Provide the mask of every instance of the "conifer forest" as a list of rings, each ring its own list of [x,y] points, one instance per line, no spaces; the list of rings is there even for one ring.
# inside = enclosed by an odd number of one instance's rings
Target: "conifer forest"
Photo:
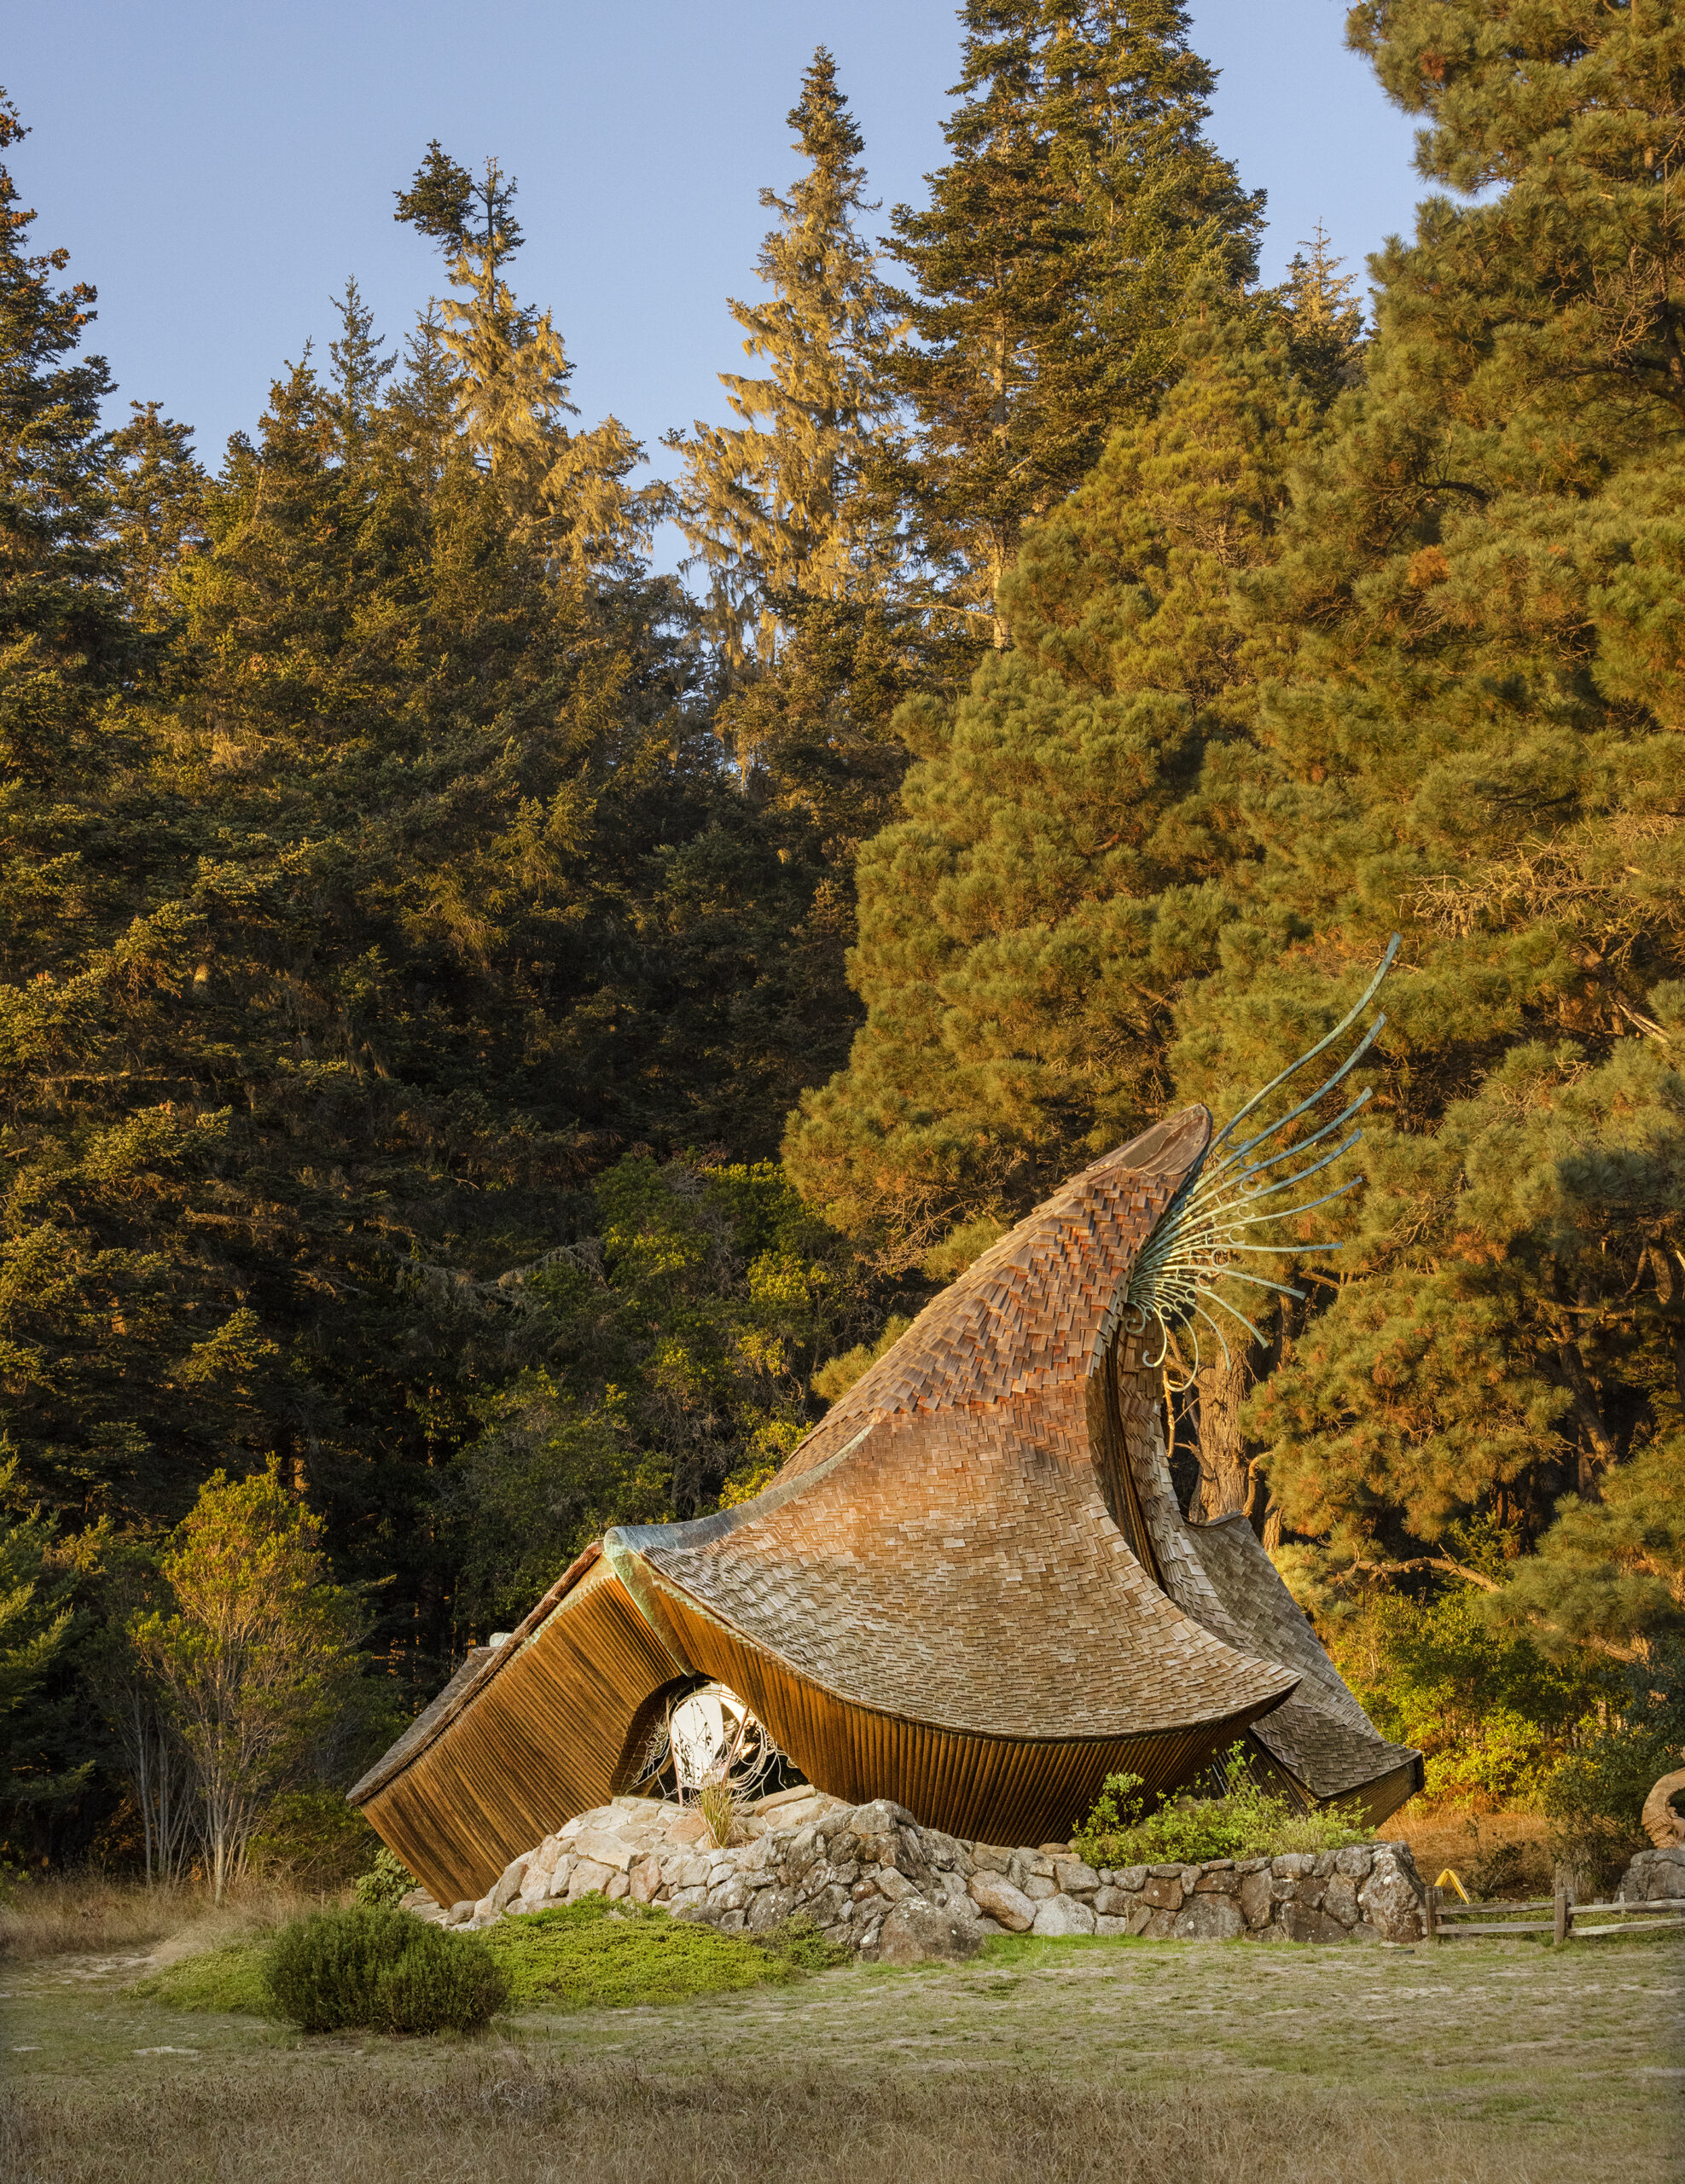
[[[281,1554],[311,1604],[289,1713],[214,1839],[235,1865],[276,1799],[333,1801],[478,1643],[510,1628],[605,1525],[699,1515],[745,1500],[921,1308],[1070,1173],[1190,1101],[1224,1117],[1345,1014],[1397,932],[1357,1189],[1304,1229],[1333,1242],[1171,1402],[1177,1491],[1196,1519],[1243,1510],[1382,1730],[1426,1751],[1428,1794],[1621,1833],[1685,1733],[1685,7],[1679,0],[1358,0],[1346,34],[1420,131],[1417,220],[1368,264],[1341,262],[1336,206],[1276,286],[1258,273],[1265,204],[1211,132],[1212,78],[1178,0],[963,0],[944,154],[918,204],[878,206],[847,84],[822,46],[798,83],[715,411],[649,448],[570,400],[569,331],[522,282],[523,200],[496,144],[416,143],[390,209],[436,248],[437,300],[409,328],[378,325],[353,280],[328,347],[276,369],[262,416],[213,449],[99,354],[96,280],[0,170],[0,1824],[10,1865],[189,1856],[172,1744],[184,1660],[256,1555]],[[6,166],[32,117],[0,107]]]

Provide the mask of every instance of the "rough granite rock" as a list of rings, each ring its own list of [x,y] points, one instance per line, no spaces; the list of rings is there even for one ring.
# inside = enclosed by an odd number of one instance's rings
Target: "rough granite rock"
[[[1241,1937],[1246,1932],[1246,1922],[1236,1898],[1225,1893],[1196,1892],[1177,1917],[1172,1932],[1175,1939],[1227,1940]]]
[[[519,1892],[531,1861],[529,1853],[518,1857],[509,1864],[485,1900],[494,1913],[501,1914]]]
[[[1273,1903],[1271,1876],[1267,1869],[1242,1873],[1238,1891],[1240,1907],[1246,1926],[1254,1929],[1264,1926],[1269,1920]]]
[[[1019,1932],[1029,1931],[1035,1920],[1038,1906],[998,1872],[982,1869],[974,1873],[969,1884],[969,1894],[980,1912],[998,1922],[1007,1931]]]
[[[1619,1886],[1618,1894],[1629,1902],[1669,1903],[1685,1898],[1685,1845],[1648,1849],[1636,1854],[1631,1861]]]
[[[1095,1931],[1096,1914],[1089,1906],[1071,1895],[1060,1893],[1037,1902],[1032,1931],[1039,1937],[1068,1937],[1073,1935],[1091,1935]]]
[[[974,1954],[981,1943],[968,1925],[952,1914],[911,1898],[895,1906],[884,1920],[877,1942],[878,1960],[887,1964],[908,1964],[933,1959],[960,1960]]]
[[[1382,1844],[1376,1849],[1371,1873],[1357,1892],[1365,1920],[1387,1941],[1405,1942],[1420,1938],[1423,1931],[1424,1891],[1405,1846]]]

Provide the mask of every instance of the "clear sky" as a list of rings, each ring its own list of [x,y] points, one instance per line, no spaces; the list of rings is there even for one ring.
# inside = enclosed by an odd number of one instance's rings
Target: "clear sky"
[[[468,165],[494,151],[518,178],[527,243],[514,270],[522,298],[551,306],[577,370],[573,390],[588,424],[611,410],[653,448],[665,428],[724,414],[714,374],[741,364],[724,298],[754,293],[753,262],[767,220],[757,192],[795,173],[785,118],[815,44],[829,44],[865,136],[873,191],[889,205],[922,198],[921,175],[943,158],[940,127],[956,72],[960,33],[950,0],[60,0],[8,13],[5,84],[33,133],[13,155],[24,202],[38,209],[34,247],[67,246],[73,272],[101,292],[95,338],[128,398],[154,398],[197,428],[202,454],[214,462],[229,432],[256,422],[270,381],[312,335],[323,348],[335,325],[328,297],[354,272],[388,335],[402,334],[440,277],[431,247],[392,219],[392,200],[433,136]],[[1344,49],[1344,0],[1194,0],[1194,44],[1223,72],[1211,134],[1270,203],[1265,277],[1275,276],[1320,217],[1351,266],[1413,219],[1412,125],[1386,104],[1366,64]]]

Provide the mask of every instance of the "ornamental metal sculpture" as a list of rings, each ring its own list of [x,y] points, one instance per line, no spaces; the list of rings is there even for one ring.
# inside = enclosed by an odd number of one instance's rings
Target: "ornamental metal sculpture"
[[[1240,1737],[1275,1786],[1307,1805],[1349,1799],[1379,1821],[1421,1785],[1421,1755],[1383,1741],[1345,1687],[1242,1515],[1190,1524],[1173,1492],[1165,1444],[1165,1391],[1197,1371],[1201,1321],[1228,1343],[1208,1304],[1252,1324],[1217,1289],[1228,1281],[1300,1295],[1253,1262],[1311,1246],[1259,1240],[1264,1224],[1304,1215],[1356,1184],[1268,1210],[1352,1149],[1362,1095],[1299,1138],[1286,1137],[1344,1083],[1382,1028],[1376,1018],[1328,1079],[1270,1124],[1246,1126],[1362,1018],[1397,950],[1396,939],[1356,1008],[1216,1134],[1199,1106],[1168,1118],[1074,1176],[931,1304],[892,1349],[837,1402],[756,1499],[691,1523],[614,1528],[582,1556],[508,1640],[471,1658],[439,1699],[350,1794],[439,1901],[479,1896],[511,1857],[572,1815],[639,1786],[654,1733],[685,1692],[715,1684],[740,1695],[781,1754],[817,1786],[854,1803],[886,1796],[954,1835],[1008,1844],[1066,1836],[1110,1772],[1130,1770],[1161,1792],[1189,1781]]]
[[[1265,1199],[1296,1189],[1355,1147],[1363,1136],[1357,1129],[1307,1166],[1264,1182],[1273,1170],[1293,1164],[1351,1123],[1372,1095],[1368,1088],[1304,1137],[1282,1142],[1287,1133],[1344,1082],[1376,1040],[1387,1019],[1377,1014],[1333,1073],[1286,1113],[1245,1138],[1235,1135],[1273,1095],[1300,1075],[1360,1019],[1395,961],[1401,941],[1394,934],[1370,983],[1354,1007],[1328,1035],[1248,1101],[1213,1139],[1139,1256],[1128,1292],[1138,1334],[1154,1323],[1162,1339],[1148,1365],[1181,1363],[1177,1330],[1184,1326],[1190,1334],[1191,1362],[1169,1375],[1169,1385],[1178,1392],[1193,1384],[1200,1364],[1197,1321],[1202,1319],[1216,1335],[1226,1362],[1229,1354],[1223,1329],[1203,1307],[1202,1298],[1220,1306],[1260,1343],[1264,1339],[1253,1322],[1216,1288],[1219,1281],[1234,1280],[1304,1301],[1304,1291],[1232,1264],[1235,1255],[1277,1257],[1338,1250],[1337,1241],[1296,1245],[1260,1240],[1251,1232],[1312,1211],[1348,1194],[1364,1179],[1357,1176],[1305,1203],[1259,1211]]]

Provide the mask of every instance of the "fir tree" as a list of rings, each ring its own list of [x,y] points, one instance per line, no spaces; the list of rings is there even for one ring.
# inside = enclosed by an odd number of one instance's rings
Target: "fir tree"
[[[891,403],[877,369],[886,310],[871,252],[857,231],[864,201],[863,142],[837,83],[834,57],[821,46],[804,78],[801,98],[787,118],[807,168],[784,198],[766,189],[760,201],[780,217],[764,244],[757,268],[771,296],[759,304],[730,303],[748,357],[764,363],[764,375],[721,375],[738,427],[696,427],[693,440],[670,439],[686,459],[677,519],[709,577],[713,623],[727,665],[740,671],[752,659],[770,666],[777,656],[787,595],[836,601],[883,599],[893,569],[893,543],[879,536],[862,508],[861,477],[872,438],[886,429]]]
[[[1192,311],[1234,306],[1253,273],[1262,206],[1199,134],[1214,78],[1186,45],[1187,14],[1170,0],[1099,0],[1079,9],[1052,0],[967,0],[964,67],[945,134],[955,157],[929,179],[929,209],[896,208],[892,254],[915,276],[918,292],[894,297],[916,338],[890,352],[892,377],[917,418],[911,453],[888,464],[909,501],[925,559],[950,606],[965,609],[1000,647],[1008,638],[998,595],[1027,522],[1049,510],[1095,462],[1112,431],[1154,404],[1176,372],[1179,328]]]
[[[398,193],[398,218],[437,241],[444,253],[453,283],[465,297],[441,299],[441,346],[453,363],[457,423],[512,514],[528,526],[558,573],[623,563],[645,538],[660,497],[637,493],[625,483],[643,451],[613,416],[585,433],[573,432],[561,421],[578,413],[566,392],[573,371],[550,315],[519,305],[502,271],[524,239],[510,209],[517,185],[488,157],[478,185],[434,141],[409,191]]]
[[[125,648],[115,565],[105,536],[107,439],[100,422],[100,404],[113,386],[103,358],[74,355],[94,315],[96,291],[86,283],[55,287],[68,260],[62,248],[32,256],[26,247],[35,212],[20,210],[10,171],[0,165],[0,759],[15,797],[47,793],[49,769],[61,793],[95,757],[85,744],[90,713]],[[12,103],[0,92],[0,154],[26,134]]]
[[[131,421],[111,436],[112,466],[107,480],[111,521],[131,619],[136,625],[157,636],[172,628],[180,607],[177,585],[185,563],[204,546],[204,475],[192,445],[192,428],[163,416],[157,403],[131,404]]]
[[[1358,376],[1363,343],[1362,308],[1351,299],[1352,278],[1339,272],[1342,262],[1329,248],[1330,239],[1319,220],[1311,239],[1300,244],[1289,266],[1284,296],[1290,354],[1296,369],[1320,404],[1325,407]]]

